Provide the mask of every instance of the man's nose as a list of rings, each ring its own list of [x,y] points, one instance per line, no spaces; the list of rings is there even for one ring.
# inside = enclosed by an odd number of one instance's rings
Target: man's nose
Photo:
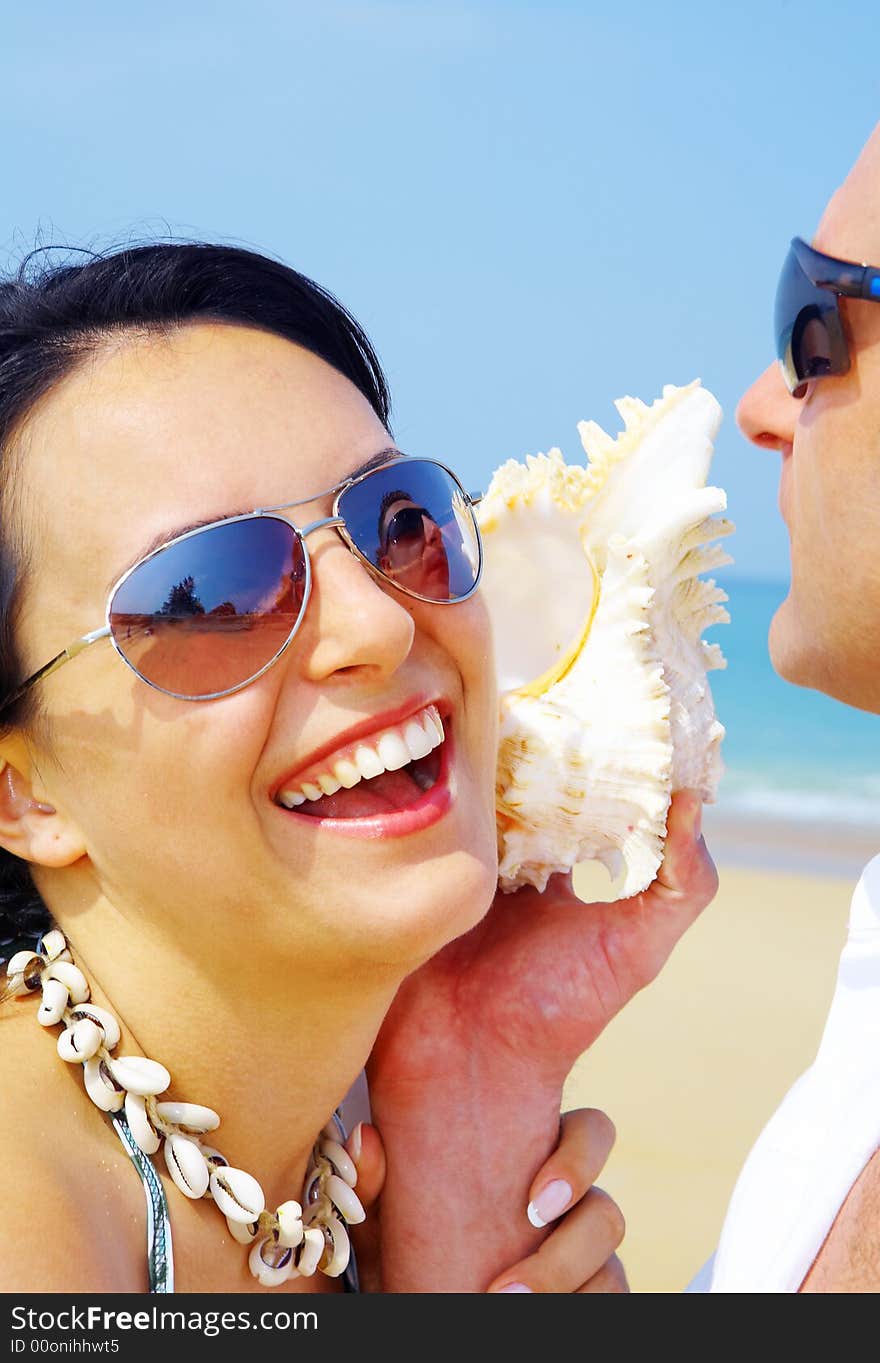
[[[432,546],[442,542],[442,533],[439,526],[430,516],[423,514],[422,518],[426,543]]]
[[[386,681],[409,656],[415,635],[414,621],[401,596],[382,587],[363,562],[341,541],[334,531],[326,530],[309,537],[312,572],[312,590],[299,638],[302,672],[313,681],[322,681],[342,672],[349,677],[358,670],[366,681]]]
[[[801,403],[789,393],[778,364],[774,361],[755,381],[742,397],[736,411],[736,422],[746,438],[759,447],[778,450],[792,446]]]

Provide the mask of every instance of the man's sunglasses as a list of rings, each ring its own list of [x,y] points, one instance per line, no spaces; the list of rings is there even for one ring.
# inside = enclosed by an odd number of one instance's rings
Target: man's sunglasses
[[[803,397],[808,382],[819,377],[845,374],[850,366],[850,355],[839,307],[840,296],[880,302],[880,269],[834,258],[818,252],[797,236],[792,241],[780,275],[775,304],[775,331],[777,352],[786,384],[795,397]]]
[[[261,676],[286,650],[302,622],[311,590],[311,569],[305,538],[318,529],[332,527],[375,575],[412,598],[437,604],[456,604],[469,598],[478,586],[482,568],[482,548],[471,497],[450,470],[433,460],[401,457],[390,459],[308,498],[214,521],[167,540],[123,574],[109,592],[105,626],[79,638],[28,678],[6,704],[97,641],[108,636],[124,662],[151,687],[182,700],[207,700],[229,695]],[[300,528],[277,513],[335,493],[331,515]]]

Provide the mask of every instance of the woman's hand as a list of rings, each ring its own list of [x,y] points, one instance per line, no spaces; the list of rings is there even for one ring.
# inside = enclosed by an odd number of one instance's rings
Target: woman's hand
[[[624,1224],[621,1212],[609,1196],[593,1185],[607,1159],[614,1141],[614,1126],[602,1112],[584,1108],[562,1115],[558,1147],[534,1177],[529,1190],[529,1217],[535,1222],[557,1223],[537,1250],[499,1274],[488,1287],[489,1292],[519,1291],[552,1293],[628,1291],[624,1270],[615,1253],[623,1238]],[[363,1123],[352,1134],[346,1145],[358,1169],[358,1195],[370,1214],[365,1224],[354,1232],[359,1274],[363,1291],[382,1291],[379,1225],[375,1205],[381,1193],[386,1171],[384,1148],[376,1127]]]
[[[700,800],[694,792],[679,792],[669,808],[665,857],[656,880],[644,893],[616,903],[583,904],[573,893],[570,877],[554,876],[544,894],[527,887],[511,895],[498,894],[488,914],[471,932],[449,944],[403,983],[380,1031],[367,1068],[373,1115],[382,1132],[389,1163],[381,1210],[385,1290],[483,1291],[504,1265],[535,1249],[536,1233],[524,1218],[525,1191],[555,1141],[562,1086],[573,1064],[630,998],[656,976],[677,941],[715,894],[718,876],[700,834]]]

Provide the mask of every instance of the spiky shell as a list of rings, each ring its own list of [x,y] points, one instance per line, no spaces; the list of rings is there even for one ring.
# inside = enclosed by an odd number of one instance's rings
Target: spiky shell
[[[631,895],[651,884],[661,861],[672,790],[691,786],[712,801],[721,772],[720,745],[724,730],[716,718],[706,671],[725,665],[719,647],[700,638],[707,626],[727,620],[724,592],[698,575],[731,560],[713,541],[734,529],[717,515],[727,507],[724,491],[706,485],[721,410],[713,396],[696,382],[684,388],[667,387],[651,407],[629,397],[616,403],[625,427],[615,440],[591,422],[578,427],[588,463],[567,466],[559,450],[500,466],[477,510],[485,552],[482,589],[492,619],[501,702],[500,741],[496,791],[500,885],[509,891],[527,883],[543,890],[550,875],[590,859],[601,860],[615,877],[624,872],[622,894]]]

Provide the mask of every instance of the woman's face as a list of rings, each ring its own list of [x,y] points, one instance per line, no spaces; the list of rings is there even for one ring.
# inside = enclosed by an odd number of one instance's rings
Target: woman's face
[[[494,802],[497,706],[487,616],[478,595],[454,607],[424,603],[379,584],[330,527],[308,536],[314,583],[305,617],[291,646],[262,677],[235,694],[202,703],[175,699],[146,686],[102,640],[41,684],[52,746],[35,752],[36,792],[75,833],[93,889],[130,920],[145,918],[180,944],[203,950],[208,926],[227,944],[309,951],[315,964],[343,953],[407,966],[478,921],[490,901],[496,876]],[[304,499],[338,482],[393,442],[367,401],[350,382],[317,357],[275,335],[233,326],[200,323],[162,338],[125,338],[106,346],[39,404],[21,435],[20,514],[34,555],[21,618],[20,641],[28,673],[104,620],[108,587],[153,543],[194,522]],[[327,763],[355,725],[363,743],[431,702],[447,717],[450,805],[434,821],[377,818],[370,824],[313,817],[276,799],[304,770]],[[330,513],[329,498],[285,512],[301,527]],[[66,870],[37,873],[48,896]]]

